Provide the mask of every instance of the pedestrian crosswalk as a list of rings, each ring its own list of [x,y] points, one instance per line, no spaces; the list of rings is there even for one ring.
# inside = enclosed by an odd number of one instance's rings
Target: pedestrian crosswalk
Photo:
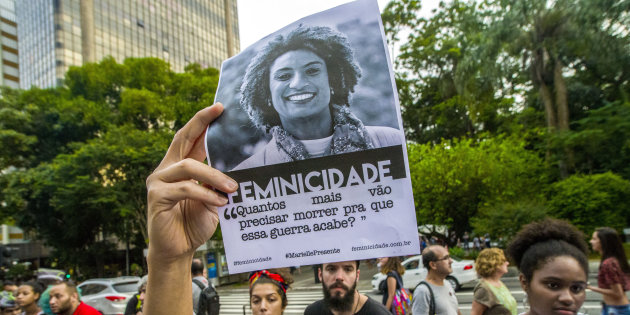
[[[220,315],[251,315],[252,313],[249,304],[249,293],[247,289],[234,289],[219,292],[221,306]],[[303,314],[307,306],[312,303],[323,298],[323,294],[321,288],[302,288],[289,290],[288,299],[289,303],[284,312],[285,315],[294,315]],[[601,306],[597,298],[592,296],[590,291],[580,312],[586,314],[599,314],[601,311]],[[459,303],[460,309],[464,315],[470,314],[473,292],[458,292],[457,295]],[[517,300],[519,305],[519,313],[523,312],[527,310],[526,306],[522,303],[524,296],[524,291],[518,290],[511,290],[511,292]],[[360,293],[367,295],[381,303],[381,295],[369,290],[360,290]]]

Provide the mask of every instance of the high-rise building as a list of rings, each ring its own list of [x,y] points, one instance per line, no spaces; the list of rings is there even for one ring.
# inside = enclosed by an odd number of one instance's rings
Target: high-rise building
[[[14,88],[19,88],[20,80],[19,81],[18,52],[18,45],[17,28],[15,12],[15,0],[0,0],[0,30],[1,46],[0,51],[1,57],[0,78],[0,84]]]
[[[236,0],[18,0],[16,6],[19,44],[20,86],[26,89],[32,86],[49,87],[62,84],[65,73],[71,65],[80,65],[87,62],[97,62],[107,56],[113,56],[119,63],[128,57],[157,57],[169,62],[173,71],[182,72],[189,63],[198,63],[203,67],[220,67],[221,62],[239,51],[238,21]]]

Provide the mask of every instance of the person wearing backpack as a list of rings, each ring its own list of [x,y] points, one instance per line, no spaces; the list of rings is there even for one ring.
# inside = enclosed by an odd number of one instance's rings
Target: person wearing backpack
[[[452,272],[452,260],[447,249],[439,245],[433,245],[426,248],[422,253],[422,261],[424,266],[428,271],[426,279],[415,288],[412,301],[412,313],[415,315],[432,315],[436,314],[441,315],[461,315],[461,311],[458,308],[458,302],[454,290],[445,278]]]
[[[380,259],[381,269],[381,273],[386,274],[387,278],[384,280],[384,284],[383,297],[382,302],[386,309],[391,310],[394,303],[394,299],[398,290],[400,290],[404,288],[403,282],[401,276],[405,271],[404,267],[401,264],[401,259],[398,257],[384,257]],[[393,310],[392,313],[396,314]]]
[[[210,284],[204,274],[205,267],[203,263],[200,259],[193,259],[191,266],[193,298],[193,310],[196,315],[219,315],[219,299],[218,294],[211,283]]]

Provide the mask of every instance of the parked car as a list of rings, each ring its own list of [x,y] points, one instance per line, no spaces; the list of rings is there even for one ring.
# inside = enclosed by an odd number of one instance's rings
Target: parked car
[[[133,295],[137,293],[140,277],[133,277],[101,278],[86,280],[77,287],[81,290],[81,300],[85,303],[93,307],[105,315],[123,314],[128,301]]]
[[[470,260],[459,260],[453,259],[452,267],[453,271],[446,279],[457,292],[462,286],[477,282],[478,277],[474,267],[474,261]],[[405,288],[413,291],[420,282],[426,278],[427,272],[422,263],[422,254],[408,258],[402,262],[402,266],[405,268],[405,272],[402,277]],[[382,292],[379,288],[380,283],[386,280],[386,275],[379,272],[373,276],[372,283],[373,290],[377,292]]]

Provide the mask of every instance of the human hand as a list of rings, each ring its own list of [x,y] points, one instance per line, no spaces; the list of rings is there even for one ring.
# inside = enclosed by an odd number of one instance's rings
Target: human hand
[[[208,240],[215,231],[218,223],[217,206],[224,206],[228,200],[212,188],[228,193],[235,192],[238,183],[219,171],[205,164],[204,133],[208,124],[218,117],[223,111],[223,106],[218,103],[200,111],[181,129],[177,132],[165,156],[158,167],[147,179],[148,205],[149,259],[167,264],[184,258],[189,259],[197,248]]]

